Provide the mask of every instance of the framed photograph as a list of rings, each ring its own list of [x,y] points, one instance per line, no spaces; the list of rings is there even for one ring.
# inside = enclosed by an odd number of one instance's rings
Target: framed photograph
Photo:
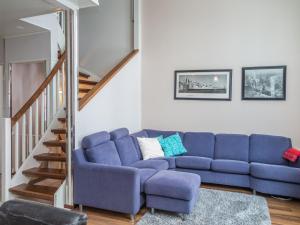
[[[184,71],[175,71],[175,84],[174,99],[185,100],[227,100],[227,101],[231,100],[232,73],[232,70],[193,70],[189,71],[188,70]]]
[[[286,66],[272,66],[270,67],[248,67],[242,68],[242,100],[286,100]]]

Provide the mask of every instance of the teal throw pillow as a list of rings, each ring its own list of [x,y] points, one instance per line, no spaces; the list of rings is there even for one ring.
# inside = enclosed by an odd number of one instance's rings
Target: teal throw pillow
[[[162,138],[158,138],[163,150],[166,157],[181,155],[187,152],[187,151],[183,145],[180,137],[178,133],[175,134],[163,139]]]

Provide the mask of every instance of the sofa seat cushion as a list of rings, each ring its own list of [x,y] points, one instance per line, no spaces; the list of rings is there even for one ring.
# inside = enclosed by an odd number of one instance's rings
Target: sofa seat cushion
[[[140,169],[145,168],[154,169],[158,171],[162,170],[166,170],[169,169],[169,163],[167,161],[163,160],[144,160],[142,161],[138,161],[130,165],[130,167],[138,168]]]
[[[176,167],[180,168],[189,169],[208,170],[212,167],[211,166],[212,159],[204,157],[192,156],[178,156],[180,157],[176,157]]]
[[[276,165],[257,163],[251,163],[250,166],[251,176],[257,178],[271,180],[284,182],[295,183],[300,184],[300,169],[298,168],[294,168],[286,166],[280,165]]]
[[[213,160],[211,166],[212,170],[218,172],[228,173],[245,175],[250,173],[250,165],[248,162],[233,160],[224,160],[218,159],[220,160]]]
[[[156,173],[158,172],[154,169],[139,169],[140,179],[141,188],[141,192],[144,192],[144,185],[146,181]]]
[[[201,184],[201,180],[200,176],[195,174],[175,171],[164,170],[157,173],[145,182],[145,193],[148,195],[152,195],[165,197],[184,200],[188,201],[193,199]]]
[[[169,165],[169,169],[175,169],[176,167],[176,157],[156,157],[158,158],[149,159],[152,160],[162,160],[167,161]]]

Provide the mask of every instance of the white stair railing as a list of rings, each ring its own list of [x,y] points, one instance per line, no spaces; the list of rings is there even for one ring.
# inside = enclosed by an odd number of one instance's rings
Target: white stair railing
[[[66,55],[64,53],[45,80],[32,96],[16,114],[11,120],[11,128],[12,148],[11,158],[12,164],[11,169],[12,174],[15,174],[39,142],[45,133],[46,130],[53,120],[54,116],[64,107],[65,79],[65,65]]]

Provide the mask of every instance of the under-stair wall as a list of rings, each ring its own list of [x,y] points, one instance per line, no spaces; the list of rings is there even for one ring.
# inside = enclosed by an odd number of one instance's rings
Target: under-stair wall
[[[80,146],[80,142],[84,136],[103,130],[112,130],[121,127],[127,127],[132,132],[137,131],[141,129],[141,74],[140,53],[137,53],[122,69],[117,72],[111,80],[79,111],[76,114],[76,130],[75,134],[76,140],[76,147]]]

